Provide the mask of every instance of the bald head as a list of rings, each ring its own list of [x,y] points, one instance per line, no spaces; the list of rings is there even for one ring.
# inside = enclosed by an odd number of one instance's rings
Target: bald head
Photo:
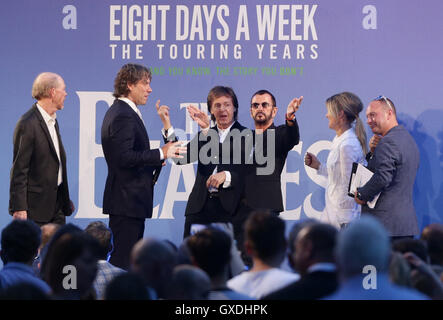
[[[43,72],[38,75],[34,81],[32,89],[32,97],[37,100],[41,100],[43,98],[51,98],[51,92],[50,94],[51,89],[60,87],[63,81],[62,77],[55,73],[47,72]]]
[[[395,108],[393,103],[389,102],[389,104],[384,100],[375,100],[370,103],[366,111],[367,123],[370,127],[373,133],[384,136],[390,129],[398,125]]]

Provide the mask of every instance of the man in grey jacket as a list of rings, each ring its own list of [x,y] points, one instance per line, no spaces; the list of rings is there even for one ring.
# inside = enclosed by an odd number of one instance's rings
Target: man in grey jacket
[[[382,137],[368,158],[368,168],[375,173],[370,180],[362,187],[357,189],[355,196],[356,202],[362,205],[362,214],[370,214],[379,219],[388,230],[392,239],[411,237],[419,233],[417,219],[412,196],[414,183],[419,164],[419,151],[413,138],[403,126],[398,124],[394,103],[384,96],[379,96],[370,103],[366,112],[367,122],[374,134]],[[380,195],[373,210],[367,206],[367,202],[372,200],[379,192]]]

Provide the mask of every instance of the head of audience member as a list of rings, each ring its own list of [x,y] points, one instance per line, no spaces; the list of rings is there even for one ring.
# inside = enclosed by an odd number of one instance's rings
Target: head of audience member
[[[328,224],[316,223],[307,226],[299,232],[295,242],[296,252],[295,250],[295,255],[292,259],[295,263],[296,270],[300,273],[301,277],[306,274],[311,266],[318,263],[335,263],[334,252],[338,230],[336,228]]]
[[[39,300],[49,300],[49,296],[40,288],[30,283],[22,282],[15,285],[10,286],[3,290],[0,290],[0,300],[34,300],[32,301]]]
[[[187,245],[192,263],[207,273],[211,280],[212,286],[214,288],[226,286],[226,282],[229,276],[229,265],[231,258],[231,239],[227,233],[212,227],[209,227],[198,232],[187,239]]]
[[[289,232],[288,239],[288,248],[287,252],[288,263],[292,270],[296,272],[298,272],[296,268],[295,262],[293,258],[295,257],[296,251],[295,243],[299,232],[305,227],[319,222],[315,219],[308,218],[300,221],[296,221],[291,228]]]
[[[61,226],[61,225],[53,223],[47,223],[49,224],[45,224],[40,227],[41,231],[41,244],[39,250],[40,250],[49,243],[49,242]]]
[[[245,223],[245,248],[248,255],[252,257],[253,263],[252,272],[258,269],[273,268],[278,268],[284,260],[286,248],[285,229],[285,224],[283,220],[274,214],[267,212],[257,212],[252,212]]]
[[[83,232],[82,229],[71,223],[69,223],[59,227],[58,229],[45,246],[41,249],[40,254],[41,265],[40,266],[40,274],[43,276],[45,272],[46,266],[47,265],[45,257],[46,257],[47,253],[53,245],[54,241],[55,242],[61,237],[66,234],[79,233]]]
[[[149,292],[144,284],[143,279],[139,275],[132,273],[128,272],[124,272],[114,277],[109,283],[106,287],[104,297],[105,300],[153,300]]]
[[[42,260],[42,257],[46,254],[47,246],[49,242],[55,234],[60,227],[60,225],[59,224],[51,223],[47,223],[49,224],[45,224],[40,227],[41,231],[41,243],[38,249],[38,253],[33,263],[33,267],[34,271],[37,275],[40,275],[40,268]]]
[[[411,239],[405,238],[407,239],[403,239],[395,240],[392,244],[392,249],[397,252],[399,252],[403,254],[409,252],[411,252],[418,256],[418,257],[426,263],[428,263],[429,262],[427,249],[426,244],[424,241],[416,239]]]
[[[429,225],[424,228],[421,235],[421,239],[427,243],[428,253],[430,260],[431,265],[438,265],[443,266],[443,224],[434,223]]]
[[[413,268],[410,275],[411,281],[411,286],[415,289],[419,291],[427,296],[432,299],[438,300],[442,300],[442,298],[440,290],[436,290],[436,284],[432,278],[427,274],[420,271],[414,268]],[[440,279],[440,277],[436,275],[436,279]],[[431,272],[435,272],[434,269],[431,269]]]
[[[355,132],[365,155],[367,153],[366,132],[362,121],[359,115],[363,108],[363,104],[358,96],[350,92],[342,92],[329,97],[326,101],[327,112],[326,116],[329,121],[329,128],[334,130],[338,133],[342,133],[351,127],[355,121]]]
[[[177,261],[177,265],[188,264],[188,265],[192,265],[191,255],[187,244],[189,237],[188,237],[183,240],[183,241],[179,246],[176,253]]]
[[[176,253],[173,249],[170,244],[162,240],[151,238],[146,238],[138,241],[134,246],[131,252],[131,270],[135,273],[139,274],[143,279],[145,285],[155,290],[158,298],[166,298],[170,286],[172,275],[172,271],[176,264]]]
[[[1,250],[0,254],[2,260],[5,265],[11,262],[21,263],[29,265],[32,265],[34,258],[36,257],[41,240],[41,230],[35,223],[29,220],[14,220],[4,228],[1,234]]]
[[[48,283],[52,290],[53,295],[57,298],[68,299],[84,299],[91,298],[92,286],[97,273],[98,251],[98,244],[96,240],[84,232],[67,232],[52,241],[44,260],[45,264],[43,279]]]
[[[355,221],[339,233],[337,241],[336,252],[336,260],[341,278],[345,281],[348,279],[358,275],[361,276],[364,267],[368,265],[374,266],[379,274],[388,271],[389,258],[391,249],[388,233],[382,224],[374,218],[367,216]]]
[[[276,104],[276,100],[273,94],[267,90],[260,90],[252,95],[250,106],[250,112],[251,116],[254,121],[256,129],[262,129],[264,130],[271,126],[277,113],[278,109]]]
[[[391,282],[397,285],[407,287],[411,287],[411,278],[410,274],[411,272],[411,268],[409,264],[402,254],[398,252],[393,251],[391,254],[389,264],[389,278]]]
[[[216,86],[211,89],[208,95],[207,100],[207,104],[209,112],[210,112],[212,121],[216,122],[217,126],[221,129],[226,129],[237,120],[238,110],[238,100],[235,93],[232,88],[228,87],[220,86]]]
[[[170,292],[168,296],[170,300],[207,300],[211,286],[211,282],[208,276],[204,271],[197,267],[189,265],[179,265],[174,268],[172,276],[171,287]]]
[[[115,98],[124,97],[128,98],[137,105],[145,105],[152,90],[150,85],[152,77],[151,71],[144,66],[138,64],[128,63],[123,66],[119,71],[114,81],[114,91],[113,95]]]
[[[43,72],[38,75],[34,81],[32,88],[32,97],[37,100],[39,104],[49,115],[53,115],[57,111],[63,109],[66,96],[67,96],[65,83],[63,79],[60,75],[50,72]]]
[[[379,96],[370,103],[366,111],[367,123],[371,129],[373,133],[379,135],[384,136],[389,130],[398,125],[396,114],[396,109],[394,103],[390,99],[383,96]]]
[[[97,240],[99,245],[98,258],[101,260],[107,260],[109,256],[113,250],[113,237],[112,232],[103,222],[99,221],[94,221],[96,222],[92,222],[86,227],[85,232]]]

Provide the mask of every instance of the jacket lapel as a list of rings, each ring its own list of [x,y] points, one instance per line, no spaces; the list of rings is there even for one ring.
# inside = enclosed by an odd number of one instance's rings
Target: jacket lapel
[[[40,125],[48,141],[48,142],[51,152],[56,159],[59,160],[57,155],[56,150],[49,132],[47,125],[44,120],[41,114],[36,105],[35,103],[33,107],[34,108],[34,112],[38,119],[39,119]],[[59,140],[60,142],[60,137]]]

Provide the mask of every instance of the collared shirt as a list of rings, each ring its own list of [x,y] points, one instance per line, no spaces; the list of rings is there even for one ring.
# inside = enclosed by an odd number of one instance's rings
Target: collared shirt
[[[223,143],[229,133],[232,126],[233,126],[234,122],[228,127],[229,128],[223,129],[219,128],[217,124],[217,126],[219,138],[219,142],[222,143]],[[231,175],[229,171],[225,171],[226,178],[223,184],[223,188],[227,188],[230,186],[231,182]],[[209,190],[209,192],[216,192],[219,190],[216,188],[210,187]],[[219,168],[216,166],[213,172],[213,175],[217,173],[218,172],[217,168]]]
[[[131,100],[129,98],[123,97],[119,97],[118,99],[127,103],[139,117],[143,123],[144,125],[144,119],[143,121],[142,115],[140,111],[137,107],[135,103]],[[164,160],[164,156],[163,152],[161,148],[159,148],[160,156],[160,160]]]
[[[97,264],[98,268],[97,274],[93,284],[93,286],[96,292],[97,299],[102,300],[104,299],[104,295],[106,287],[111,281],[114,277],[122,273],[126,272],[126,271],[115,266],[105,260],[99,260]]]
[[[341,135],[337,136],[333,139],[331,149],[328,156],[326,165],[321,164],[318,170],[319,174],[327,177],[327,184],[325,192],[325,214],[320,218],[324,222],[329,223],[339,228],[341,224],[348,223],[354,219],[359,217],[361,209],[359,205],[355,202],[353,198],[348,196],[347,191],[352,170],[353,162],[365,164],[365,160],[362,148],[353,128],[351,127]]]
[[[58,186],[63,182],[62,177],[62,168],[60,154],[59,143],[55,127],[56,121],[56,113],[55,113],[51,116],[38,104],[37,103],[37,107],[41,114],[46,124],[52,140],[59,162],[59,167],[57,183]]]
[[[28,283],[33,285],[37,287],[47,294],[49,294],[51,290],[48,284],[36,276],[31,266],[27,265],[23,263],[13,262],[8,262],[3,268],[0,272],[0,290],[13,286],[20,283]]]
[[[230,131],[230,128],[233,126],[234,122],[226,129],[221,129],[217,127],[218,128],[219,142],[222,144]],[[226,188],[230,187],[231,183],[231,175],[229,171],[224,171],[226,176],[225,181],[221,187]],[[167,136],[166,137],[166,132],[164,128],[162,128],[162,134],[164,138],[168,138],[174,133],[174,129],[171,125],[167,132]],[[208,192],[216,192],[219,191],[215,188],[211,187]],[[202,132],[206,135],[210,128],[208,127],[209,128],[202,129]],[[217,174],[217,166],[216,166],[213,172],[213,174]]]

